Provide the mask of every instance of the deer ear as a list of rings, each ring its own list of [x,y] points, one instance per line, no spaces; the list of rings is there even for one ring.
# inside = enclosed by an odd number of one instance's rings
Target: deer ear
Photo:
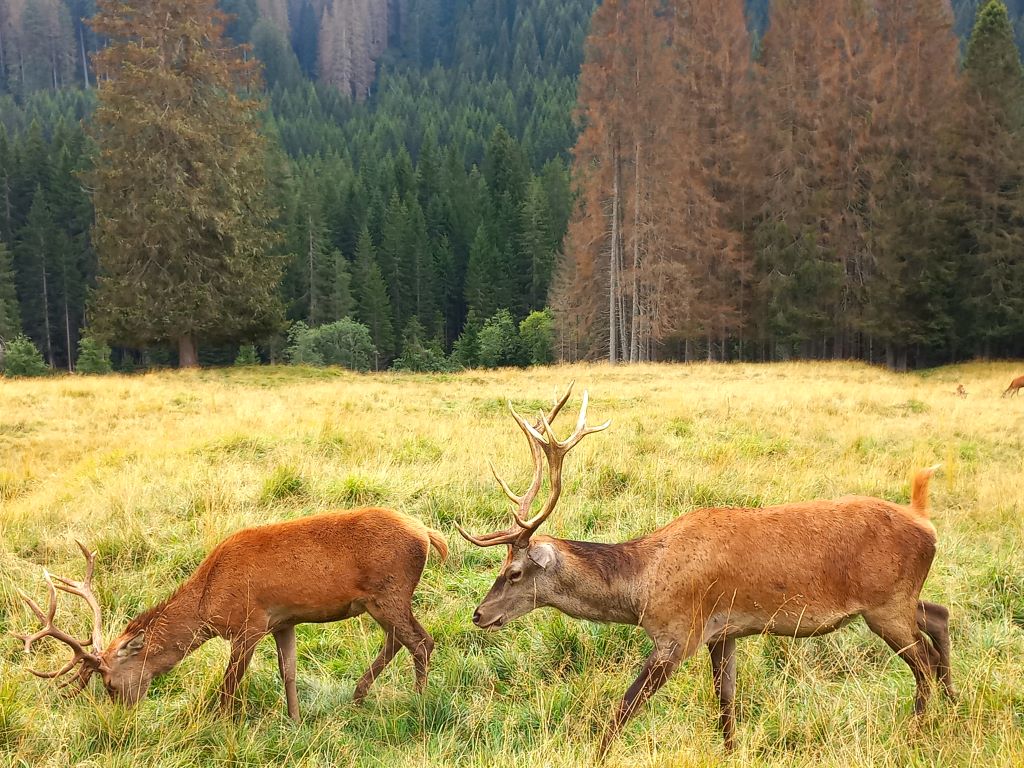
[[[555,564],[557,558],[554,547],[551,544],[545,543],[529,547],[528,554],[529,558],[542,569],[546,569]]]
[[[145,631],[143,630],[126,643],[117,651],[117,655],[121,657],[133,655],[137,654],[145,646]]]

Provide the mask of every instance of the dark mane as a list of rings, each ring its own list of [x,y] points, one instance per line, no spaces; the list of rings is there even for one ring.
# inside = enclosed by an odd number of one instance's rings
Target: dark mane
[[[631,542],[611,544],[569,540],[561,541],[571,552],[595,571],[607,583],[624,578],[631,578],[642,569]]]

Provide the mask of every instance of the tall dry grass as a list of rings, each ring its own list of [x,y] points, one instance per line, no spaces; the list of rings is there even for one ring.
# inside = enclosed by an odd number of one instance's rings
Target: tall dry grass
[[[14,587],[40,595],[40,567],[71,576],[82,572],[73,542],[78,537],[100,551],[98,584],[110,631],[171,590],[219,539],[238,528],[339,507],[378,504],[395,507],[447,532],[454,554],[444,567],[430,559],[415,610],[438,643],[427,692],[413,694],[411,662],[403,652],[378,681],[363,708],[350,703],[353,685],[383,640],[368,617],[299,630],[299,694],[306,721],[296,728],[287,720],[271,642],[264,643],[243,685],[243,703],[235,719],[218,717],[213,704],[227,658],[225,643],[212,641],[155,684],[147,701],[133,712],[114,707],[97,683],[81,698],[67,701],[25,671],[26,662],[15,640],[0,643],[0,765],[35,766],[337,766],[573,766],[594,762],[597,733],[638,670],[649,644],[636,628],[592,625],[539,610],[496,634],[476,631],[469,617],[493,578],[502,553],[469,548],[454,532],[454,519],[477,529],[506,525],[506,504],[485,467],[488,456],[517,487],[526,484],[530,469],[525,442],[504,409],[507,396],[522,410],[536,410],[572,378],[591,391],[591,422],[613,418],[611,430],[584,441],[567,461],[565,493],[546,529],[556,535],[613,542],[644,533],[697,506],[762,504],[862,492],[906,501],[911,470],[942,460],[946,465],[931,494],[941,544],[924,594],[951,607],[955,672],[963,696],[956,706],[937,698],[922,723],[911,721],[912,675],[865,627],[857,625],[816,640],[747,639],[739,644],[740,750],[731,758],[722,754],[706,657],[690,660],[627,729],[610,756],[609,765],[876,766],[1024,765],[1024,400],[998,397],[1017,369],[1007,365],[971,365],[902,376],[855,364],[790,364],[767,366],[579,366],[441,376],[371,375],[288,368],[256,368],[122,377],[0,382],[0,630],[32,627]],[[85,612],[68,599],[63,603],[65,620],[84,632]],[[48,645],[35,664],[58,664],[65,650]],[[965,400],[953,395],[959,382],[970,392]]]

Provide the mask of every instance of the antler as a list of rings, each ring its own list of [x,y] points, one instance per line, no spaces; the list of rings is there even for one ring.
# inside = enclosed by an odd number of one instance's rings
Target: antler
[[[55,679],[81,665],[76,676],[60,684],[61,688],[74,685],[72,692],[76,693],[84,688],[93,672],[103,667],[103,661],[100,652],[102,648],[102,617],[101,608],[93,593],[91,584],[95,563],[95,554],[76,541],[87,562],[86,576],[82,582],[75,582],[59,576],[53,576],[44,568],[43,575],[48,586],[49,602],[45,612],[29,596],[19,589],[20,596],[44,626],[36,633],[28,635],[11,633],[24,642],[25,653],[31,653],[33,644],[43,638],[50,637],[69,646],[73,651],[73,658],[61,669],[51,672],[42,672],[30,669],[32,674],[45,679]],[[82,597],[93,611],[93,629],[91,639],[82,641],[59,629],[54,624],[59,590]],[[92,652],[86,651],[86,646],[92,646]]]
[[[512,415],[528,439],[534,463],[534,477],[529,489],[521,496],[515,495],[491,464],[492,473],[506,495],[516,507],[513,511],[515,525],[508,529],[473,537],[456,522],[456,526],[462,536],[479,547],[506,544],[517,547],[525,547],[533,534],[552,512],[561,494],[561,470],[565,455],[587,435],[604,430],[610,425],[610,420],[598,426],[588,428],[585,423],[589,397],[585,390],[576,428],[565,441],[560,441],[555,437],[551,424],[569,398],[575,382],[571,382],[566,392],[547,415],[541,413],[538,421],[534,426],[517,413],[509,402],[509,408]],[[546,455],[549,469],[550,494],[541,511],[534,517],[527,519],[528,514],[542,484],[543,459]]]

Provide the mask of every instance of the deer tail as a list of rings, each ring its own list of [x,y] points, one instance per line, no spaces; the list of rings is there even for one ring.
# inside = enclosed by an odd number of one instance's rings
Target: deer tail
[[[911,507],[914,511],[926,519],[929,517],[928,508],[928,491],[930,479],[941,466],[941,464],[937,464],[933,466],[919,471],[915,475],[912,482]]]
[[[446,540],[440,532],[432,529],[428,529],[427,534],[429,538],[430,544],[438,554],[443,562],[448,558],[449,551]]]

